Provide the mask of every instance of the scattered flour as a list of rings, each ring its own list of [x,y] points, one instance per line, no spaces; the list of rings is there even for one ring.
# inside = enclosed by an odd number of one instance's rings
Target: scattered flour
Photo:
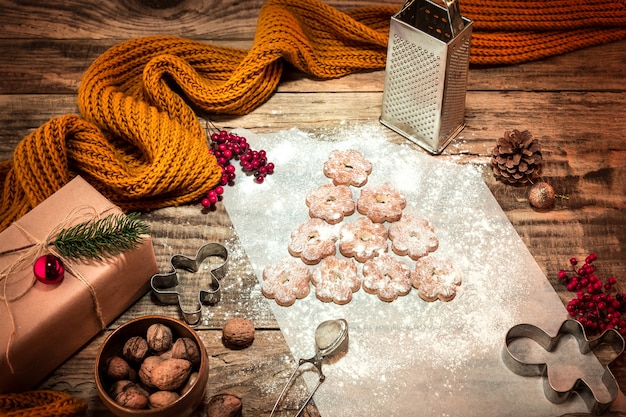
[[[323,176],[322,167],[332,149],[358,149],[374,166],[367,184],[390,183],[407,198],[406,212],[413,212],[430,220],[439,239],[437,252],[452,258],[456,268],[462,271],[463,281],[453,301],[428,303],[420,299],[415,290],[391,303],[386,303],[360,289],[349,304],[341,306],[318,301],[313,286],[308,297],[285,309],[268,300],[295,358],[308,358],[314,355],[314,332],[317,325],[326,319],[345,318],[349,325],[350,340],[348,353],[325,366],[326,382],[315,394],[315,403],[325,417],[352,415],[415,415],[416,406],[426,415],[464,416],[509,415],[524,409],[524,415],[554,415],[586,408],[579,401],[557,407],[546,400],[539,380],[529,380],[513,374],[501,363],[501,352],[506,331],[519,322],[530,322],[555,330],[566,316],[563,305],[482,180],[482,167],[462,166],[416,151],[412,146],[389,143],[377,125],[342,126],[314,136],[295,129],[264,135],[238,130],[255,149],[265,149],[277,170],[260,186],[239,172],[237,184],[225,194],[224,203],[258,278],[264,267],[288,255],[287,246],[291,231],[309,218],[305,200],[306,193],[331,180]],[[489,402],[489,411],[479,405],[488,388],[490,397],[507,400]],[[411,268],[415,264],[407,257],[402,257]],[[352,221],[358,217],[357,213],[343,220]],[[318,380],[314,377],[310,383],[312,388]],[[355,200],[359,191],[354,189]]]

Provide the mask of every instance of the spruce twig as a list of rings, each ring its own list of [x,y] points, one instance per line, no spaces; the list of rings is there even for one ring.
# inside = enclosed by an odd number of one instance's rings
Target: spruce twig
[[[121,214],[112,214],[102,219],[87,222],[62,230],[52,242],[62,256],[72,258],[88,258],[101,260],[108,256],[115,256],[125,251],[135,249],[143,240],[142,235],[148,233],[148,224],[139,219],[139,213],[131,213],[127,215]]]

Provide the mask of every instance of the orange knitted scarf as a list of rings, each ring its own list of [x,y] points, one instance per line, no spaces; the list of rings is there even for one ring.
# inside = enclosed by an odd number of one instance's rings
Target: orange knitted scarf
[[[82,417],[87,415],[87,403],[83,400],[66,393],[49,390],[39,390],[20,393],[0,395],[0,416],[5,417]]]
[[[249,113],[269,98],[279,83],[285,60],[301,71],[321,79],[334,78],[366,69],[382,69],[385,65],[390,16],[399,10],[401,5],[359,8],[344,13],[317,0],[268,0],[261,10],[256,35],[250,51],[219,47],[176,37],[148,37],[127,41],[111,48],[94,62],[84,76],[77,96],[81,115],[67,115],[52,119],[27,136],[17,145],[12,159],[0,163],[0,232],[79,173],[110,200],[126,210],[143,210],[187,203],[213,187],[222,173],[214,158],[209,154],[204,132],[192,107],[204,112],[240,115]],[[460,2],[463,14],[474,21],[470,63],[475,65],[516,64],[626,37],[626,8],[622,0],[535,0],[465,0]]]

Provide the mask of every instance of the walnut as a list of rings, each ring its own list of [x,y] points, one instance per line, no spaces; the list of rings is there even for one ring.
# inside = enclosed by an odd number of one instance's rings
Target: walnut
[[[154,387],[152,380],[152,372],[156,366],[160,364],[163,360],[158,356],[150,356],[145,358],[140,367],[139,372],[139,378],[143,384],[149,387]]]
[[[147,333],[147,342],[150,348],[151,349],[156,352],[164,352],[170,349],[172,345],[173,341],[173,335],[171,329],[167,326],[160,323],[155,323],[148,328]]]
[[[242,403],[241,398],[233,394],[227,393],[220,393],[210,398],[210,399],[207,405],[207,417],[241,417],[242,413]]]
[[[109,359],[107,366],[106,373],[109,378],[116,381],[121,380],[129,380],[134,374],[134,372],[128,363],[124,359],[119,356],[114,356]]]
[[[147,407],[148,403],[148,399],[144,392],[136,387],[134,384],[128,386],[124,389],[115,397],[115,401],[121,406],[133,409],[142,409]]]
[[[148,397],[148,401],[150,408],[159,408],[164,407],[177,401],[181,397],[178,393],[171,391],[157,391],[152,394]]]
[[[112,385],[109,390],[110,395],[112,398],[116,398],[118,394],[119,394],[129,386],[134,384],[132,381],[128,380],[118,380],[120,381],[115,381]]]
[[[199,365],[201,357],[199,348],[193,339],[185,337],[181,338],[178,338],[174,343],[171,350],[171,358],[185,359],[189,361],[194,365]]]
[[[188,360],[172,358],[161,361],[159,363],[151,372],[151,383],[158,389],[166,391],[172,391],[181,387],[188,378],[191,372],[192,365]]]
[[[243,318],[235,318],[227,321],[224,325],[222,331],[224,345],[233,348],[244,348],[249,346],[253,343],[255,335],[255,329],[252,322]]]
[[[148,344],[145,338],[138,336],[134,336],[127,340],[128,341],[124,344],[122,352],[125,359],[130,362],[138,363],[142,361],[146,356],[149,350]]]

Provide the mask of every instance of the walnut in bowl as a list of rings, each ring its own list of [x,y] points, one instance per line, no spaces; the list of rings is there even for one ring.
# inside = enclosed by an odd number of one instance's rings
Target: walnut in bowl
[[[100,398],[107,408],[118,417],[145,416],[153,417],[188,416],[198,407],[203,400],[209,373],[208,358],[204,344],[195,331],[183,322],[166,316],[145,316],[127,322],[114,331],[104,342],[97,355],[95,369],[95,381]]]

